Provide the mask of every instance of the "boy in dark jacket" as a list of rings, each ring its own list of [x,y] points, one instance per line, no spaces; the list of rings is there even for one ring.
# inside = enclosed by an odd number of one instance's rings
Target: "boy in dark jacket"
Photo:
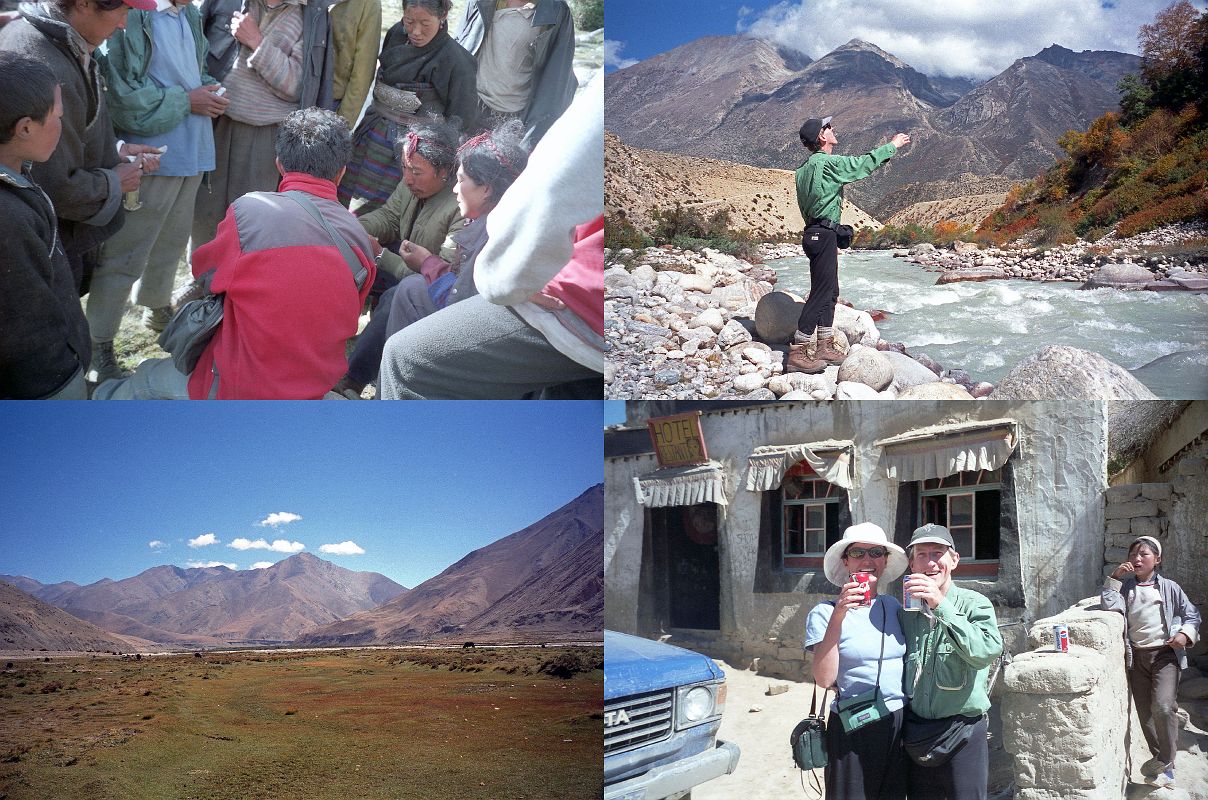
[[[9,51],[0,51],[0,124],[0,242],[5,243],[0,255],[0,334],[0,399],[86,399],[84,372],[88,365],[89,343],[87,325],[77,297],[74,279],[58,236],[57,218],[51,201],[30,177],[29,162],[45,162],[55,150],[61,134],[62,94],[52,70],[32,58]]]

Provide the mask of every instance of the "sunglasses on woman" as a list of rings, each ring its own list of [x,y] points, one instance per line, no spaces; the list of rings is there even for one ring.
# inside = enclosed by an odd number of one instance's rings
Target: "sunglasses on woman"
[[[885,557],[888,552],[886,548],[880,547],[865,548],[859,547],[852,547],[847,550],[845,558],[863,558],[866,554],[875,559]]]

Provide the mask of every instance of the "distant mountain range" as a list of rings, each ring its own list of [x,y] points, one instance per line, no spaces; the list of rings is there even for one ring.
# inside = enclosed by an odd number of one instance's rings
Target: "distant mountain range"
[[[888,140],[897,130],[910,133],[913,143],[889,164],[848,190],[847,198],[880,219],[917,202],[1006,190],[1011,182],[1032,178],[1060,155],[1056,140],[1069,129],[1083,130],[1095,118],[1118,105],[1117,81],[1141,65],[1137,56],[1107,51],[1074,52],[1056,44],[1016,62],[980,86],[969,80],[928,77],[873,44],[854,39],[814,62],[766,41],[742,36],[702,38],[609,75],[605,84],[606,128],[634,147],[727,160],[767,168],[795,169],[807,155],[796,134],[801,123],[810,116],[833,116],[841,154],[859,155]]]
[[[603,635],[603,484],[599,484],[539,521],[467,556],[411,591],[377,572],[353,572],[303,552],[261,570],[235,571],[225,567],[189,568],[163,565],[122,580],[103,579],[85,587],[71,582],[44,584],[27,577],[0,575],[0,649],[134,649],[140,645],[120,638],[131,637],[172,647],[220,647],[239,643],[296,641],[304,645],[396,643],[458,638],[498,641],[583,639]],[[58,648],[43,643],[92,643],[87,647]],[[7,613],[10,605],[21,614]]]
[[[36,598],[12,585],[0,581],[0,651],[77,651],[128,652],[145,648],[148,643],[117,636],[88,623]]]
[[[603,487],[601,483],[537,522],[468,555],[438,575],[380,607],[310,632],[298,638],[298,645],[344,645],[393,644],[441,639],[462,640],[566,639],[600,635],[603,623]]]
[[[407,590],[379,573],[350,571],[306,553],[299,553],[264,569],[237,571],[224,567],[184,568],[168,565],[151,568],[133,577],[117,581],[104,579],[83,587],[70,582],[42,585],[30,579],[0,576],[0,580],[13,583],[36,597],[111,632],[187,647],[215,646],[244,641],[290,641],[304,631],[379,605]]]

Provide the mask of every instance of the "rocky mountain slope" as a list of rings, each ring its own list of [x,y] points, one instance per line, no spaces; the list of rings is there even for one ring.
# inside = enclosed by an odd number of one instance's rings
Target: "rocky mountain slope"
[[[799,241],[803,224],[797,205],[793,172],[753,167],[732,162],[672,154],[626,146],[615,134],[605,132],[605,211],[610,217],[621,215],[639,229],[649,234],[653,228],[652,210],[672,208],[677,202],[696,210],[706,217],[722,209],[729,209],[730,229],[748,229],[759,241]],[[879,222],[845,200],[841,221],[859,227],[881,228]]]
[[[468,555],[438,575],[380,607],[304,634],[296,641],[300,645],[347,645],[388,644],[445,639],[495,640],[579,638],[599,635],[603,625],[603,486],[599,484],[537,522]]]
[[[739,36],[702,39],[610,75],[606,83],[606,127],[631,146],[734,161],[769,168],[794,169],[805,156],[796,132],[805,118],[832,114],[839,143],[835,152],[858,155],[884,142],[899,129],[911,133],[913,144],[871,177],[851,187],[848,198],[881,219],[916,202],[1006,191],[1012,181],[1031,177],[1057,156],[1057,139],[1069,129],[1080,129],[1119,102],[1114,87],[1119,77],[1140,67],[1137,56],[1097,51],[1078,53],[1054,45],[1031,57],[1019,59],[999,75],[957,97],[964,84],[931,79],[872,44],[855,39],[814,62],[799,66],[771,45]],[[699,77],[693,67],[699,60],[721,55],[730,57]],[[763,65],[763,81],[750,76],[752,64]],[[721,92],[723,65],[735,74]]]
[[[245,640],[289,641],[307,630],[382,604],[407,590],[381,574],[348,570],[303,552],[264,569],[236,571],[223,567],[185,569],[169,565],[151,568],[134,577],[116,581],[107,578],[82,588],[71,584],[46,585],[33,590],[34,595],[73,614],[115,632],[183,646],[206,646]]]
[[[0,650],[19,651],[24,650],[126,652],[142,648],[143,643],[117,636],[73,616],[28,594],[10,583],[0,581]]]

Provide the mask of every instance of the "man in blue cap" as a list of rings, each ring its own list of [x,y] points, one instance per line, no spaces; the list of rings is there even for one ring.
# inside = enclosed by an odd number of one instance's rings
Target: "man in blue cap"
[[[798,329],[805,337],[817,330],[816,350],[813,357],[808,356],[803,345],[792,346],[786,361],[786,372],[821,373],[828,365],[840,363],[845,357],[834,344],[832,329],[835,306],[839,296],[836,228],[839,226],[843,186],[866,177],[886,162],[901,148],[910,143],[910,136],[899,132],[887,143],[862,156],[839,156],[831,154],[837,141],[829,117],[808,119],[800,128],[799,138],[812,155],[796,170],[796,190],[799,207],[806,224],[802,244],[810,263],[810,292],[799,318]]]

